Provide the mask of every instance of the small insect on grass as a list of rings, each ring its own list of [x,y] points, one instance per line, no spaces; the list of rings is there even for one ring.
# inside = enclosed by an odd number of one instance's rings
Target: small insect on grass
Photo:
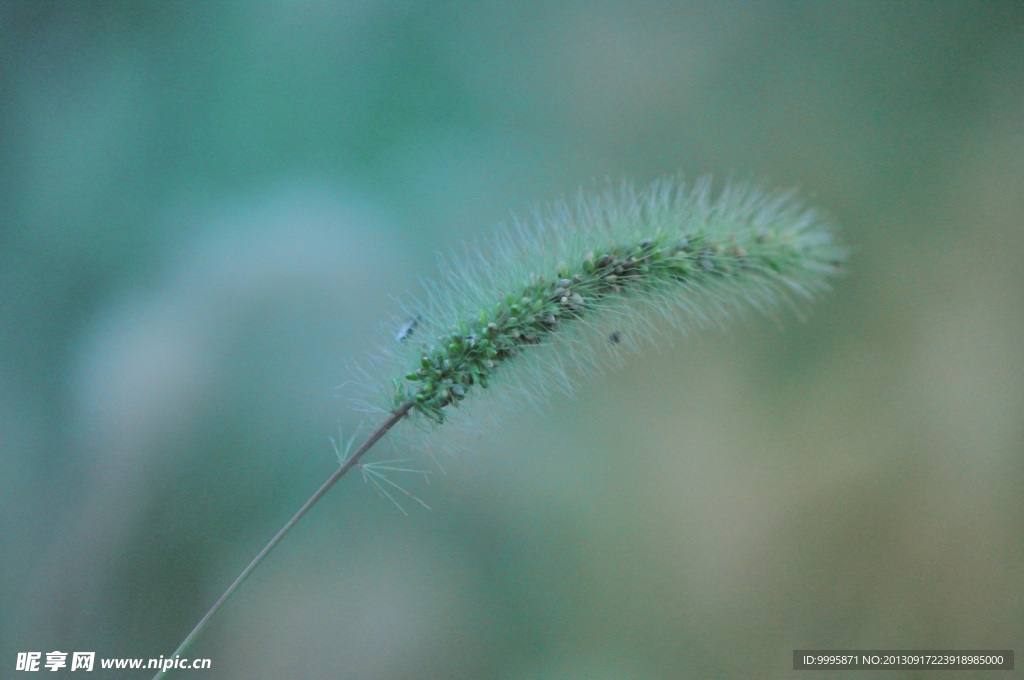
[[[404,322],[396,334],[395,339],[400,342],[402,342],[410,338],[414,333],[423,315],[417,315],[410,318]]]

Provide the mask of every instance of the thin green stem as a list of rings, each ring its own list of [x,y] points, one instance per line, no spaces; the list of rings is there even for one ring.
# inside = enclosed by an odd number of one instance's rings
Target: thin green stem
[[[413,402],[409,401],[394,409],[388,418],[364,441],[362,445],[344,460],[340,466],[320,487],[252,560],[207,612],[195,627],[172,654],[167,658],[173,658],[185,653],[216,613],[227,601],[252,572],[316,503],[321,499],[340,478],[356,465],[362,455],[375,445],[383,436],[407,415],[413,406]],[[162,670],[154,676],[153,680],[158,680],[166,675],[168,671]]]

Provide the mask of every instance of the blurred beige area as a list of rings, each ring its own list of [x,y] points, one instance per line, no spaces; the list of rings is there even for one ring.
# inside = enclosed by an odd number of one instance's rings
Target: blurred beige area
[[[330,438],[373,425],[349,406],[351,366],[392,336],[405,293],[438,273],[436,255],[576,188],[628,177],[642,183],[678,171],[791,189],[838,221],[853,252],[847,272],[806,317],[747,318],[683,337],[668,328],[621,367],[581,379],[574,397],[561,396],[411,452],[399,442],[374,453],[431,473],[393,478],[433,509],[401,497],[406,515],[354,475],[339,484],[237,593],[189,654],[213,659],[208,678],[622,678],[789,677],[794,649],[1014,649],[1024,637],[1024,277],[1024,6],[1017,2],[516,3],[306,2],[146,3],[4,2],[0,14],[0,665],[11,670],[18,652],[91,651],[104,658],[167,656],[252,556],[332,470]]]

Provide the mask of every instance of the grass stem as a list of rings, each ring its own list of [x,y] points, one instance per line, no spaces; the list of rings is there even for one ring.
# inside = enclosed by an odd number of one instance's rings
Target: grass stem
[[[410,401],[397,407],[386,420],[350,455],[345,459],[339,467],[276,534],[239,575],[212,606],[168,659],[184,654],[205,628],[216,613],[228,600],[254,570],[280,542],[285,536],[332,487],[336,482],[358,463],[360,457],[376,444],[383,436],[407,415],[414,403]],[[152,680],[159,680],[167,674],[168,670],[160,670]]]

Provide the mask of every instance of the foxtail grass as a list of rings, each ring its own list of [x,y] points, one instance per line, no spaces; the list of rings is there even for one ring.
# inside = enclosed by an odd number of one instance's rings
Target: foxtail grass
[[[326,492],[354,466],[378,491],[392,499],[384,465],[373,468],[359,459],[401,421],[416,421],[428,430],[447,425],[460,405],[479,399],[478,392],[498,390],[531,401],[542,398],[553,389],[571,389],[573,369],[600,367],[611,346],[651,335],[660,317],[684,329],[726,321],[747,310],[770,312],[787,306],[800,313],[808,303],[829,289],[829,282],[843,267],[848,251],[840,244],[835,226],[818,211],[804,206],[790,194],[774,194],[731,184],[714,193],[709,179],[689,186],[677,179],[664,179],[640,191],[628,185],[596,195],[585,194],[537,212],[531,220],[515,223],[484,244],[447,259],[442,281],[428,285],[384,344],[385,350],[361,371],[363,386],[371,392],[363,401],[378,410],[380,422],[360,446],[339,452],[339,467],[270,541],[220,597],[169,659],[183,654],[238,587]]]

